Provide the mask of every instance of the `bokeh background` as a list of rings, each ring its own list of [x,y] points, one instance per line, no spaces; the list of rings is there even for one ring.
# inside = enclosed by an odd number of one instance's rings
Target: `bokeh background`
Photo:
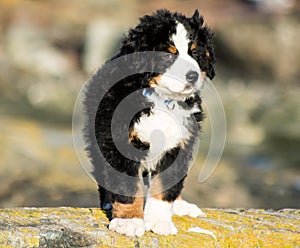
[[[122,36],[129,28],[137,23],[138,17],[160,8],[180,11],[190,16],[197,7],[204,16],[206,21],[215,31],[217,62],[217,76],[213,82],[221,97],[225,108],[227,120],[227,141],[223,157],[214,174],[204,183],[198,184],[198,176],[209,146],[210,138],[209,118],[204,122],[200,153],[186,183],[184,197],[202,207],[283,208],[300,208],[300,202],[300,50],[300,2],[295,0],[228,0],[224,1],[184,0],[125,0],[30,0],[0,0],[0,207],[37,206],[78,206],[91,207],[98,206],[97,184],[83,171],[74,150],[72,140],[72,112],[76,97],[81,87],[92,72],[116,51]]]

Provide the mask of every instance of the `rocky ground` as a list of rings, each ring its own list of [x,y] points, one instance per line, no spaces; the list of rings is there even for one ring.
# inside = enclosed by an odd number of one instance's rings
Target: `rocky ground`
[[[83,170],[76,156],[73,146],[71,129],[72,111],[77,94],[90,73],[108,58],[116,48],[123,32],[136,23],[138,17],[157,8],[176,9],[191,15],[195,8],[200,8],[216,33],[217,75],[214,83],[223,101],[227,120],[227,141],[223,158],[212,177],[203,184],[198,184],[198,176],[209,146],[210,136],[209,117],[204,124],[199,157],[192,170],[184,193],[186,198],[204,207],[219,207],[300,208],[300,182],[299,157],[300,139],[299,124],[300,120],[299,79],[300,74],[299,17],[299,2],[283,11],[267,12],[258,6],[251,6],[248,1],[200,1],[196,4],[192,1],[156,1],[147,2],[140,0],[121,1],[117,0],[110,1],[74,0],[71,5],[69,1],[0,1],[0,203],[0,207],[33,206],[98,206],[98,201],[96,185]]]
[[[98,209],[88,208],[81,209],[67,208],[28,208],[22,209],[4,210],[0,212],[0,246],[11,247],[102,247],[198,247],[254,247],[300,247],[300,237],[299,230],[300,220],[299,211],[293,210],[286,210],[278,212],[259,210],[250,210],[240,209],[236,210],[228,209],[224,210],[218,209],[205,209],[206,216],[197,218],[173,216],[173,220],[178,230],[178,235],[161,236],[148,232],[138,238],[127,237],[113,232],[107,229],[108,221],[104,213]]]

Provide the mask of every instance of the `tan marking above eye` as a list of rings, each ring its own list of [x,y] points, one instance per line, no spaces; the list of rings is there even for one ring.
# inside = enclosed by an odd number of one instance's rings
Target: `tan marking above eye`
[[[210,55],[209,51],[206,50],[206,58],[209,59],[210,59]]]
[[[177,54],[177,48],[175,46],[171,45],[170,45],[168,49],[169,52],[173,54]]]
[[[129,142],[134,141],[132,140],[138,139],[138,136],[136,132],[132,130],[134,129],[131,128],[129,136]]]
[[[191,51],[195,50],[197,46],[196,43],[192,43],[191,47],[190,48]]]

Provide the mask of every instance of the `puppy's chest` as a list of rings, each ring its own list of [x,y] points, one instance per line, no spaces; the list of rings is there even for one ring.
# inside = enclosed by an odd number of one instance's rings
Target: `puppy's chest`
[[[192,111],[187,109],[182,108],[177,102],[173,101],[168,104],[160,104],[156,103],[152,109],[150,115],[142,115],[137,123],[135,123],[134,128],[135,131],[140,140],[150,143],[150,151],[157,150],[156,153],[167,151],[175,147],[179,146],[183,144],[190,139],[191,135],[191,125],[193,121],[192,116]]]

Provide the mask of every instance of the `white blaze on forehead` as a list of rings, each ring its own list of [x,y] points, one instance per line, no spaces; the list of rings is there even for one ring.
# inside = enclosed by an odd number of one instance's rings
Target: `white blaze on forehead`
[[[187,37],[188,34],[186,29],[182,23],[177,23],[176,33],[172,36],[172,41],[173,39],[174,44],[178,51],[180,55],[182,55],[187,54],[188,50],[189,39]]]

